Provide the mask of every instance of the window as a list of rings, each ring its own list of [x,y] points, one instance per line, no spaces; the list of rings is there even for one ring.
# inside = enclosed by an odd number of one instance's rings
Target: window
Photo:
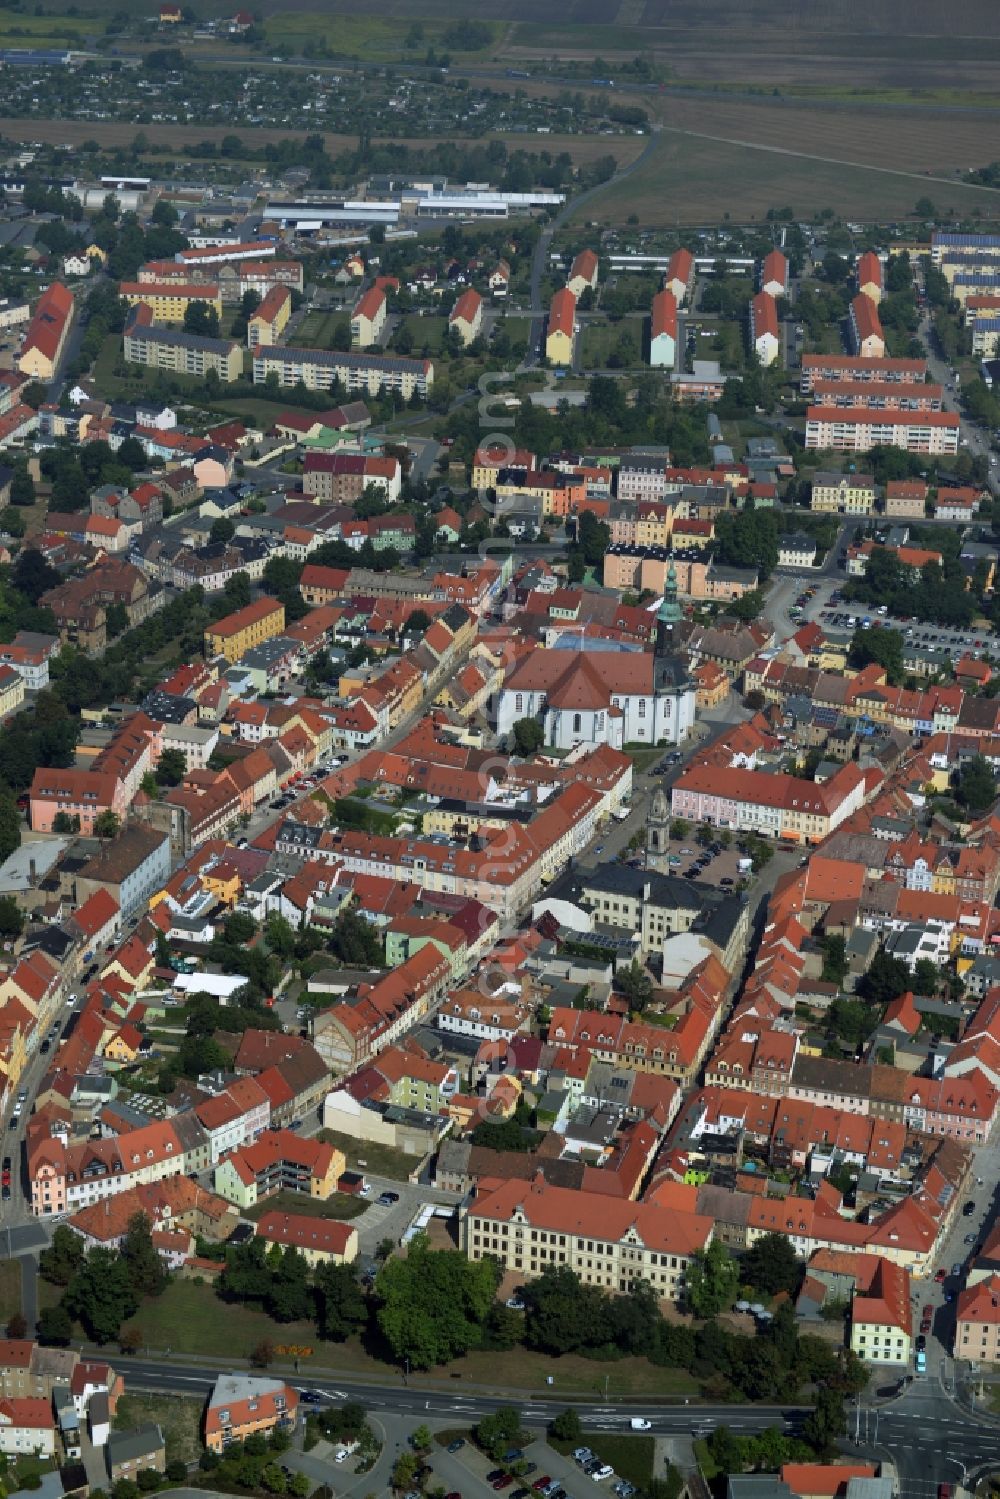
[[[578,713],[573,715],[573,732],[576,733],[582,731],[582,715]]]

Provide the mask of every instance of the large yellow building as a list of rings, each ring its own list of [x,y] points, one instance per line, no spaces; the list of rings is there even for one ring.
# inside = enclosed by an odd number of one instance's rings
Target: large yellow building
[[[286,286],[274,286],[269,290],[248,322],[248,345],[252,349],[277,343],[289,320],[291,309],[291,293]]]
[[[196,302],[203,302],[213,309],[221,320],[222,306],[219,285],[210,283],[154,282],[145,283],[133,282],[122,282],[119,289],[120,295],[130,306],[143,302],[149,306],[156,321],[162,323],[182,323],[189,304]]]
[[[469,1259],[495,1258],[509,1271],[528,1281],[552,1267],[568,1265],[585,1284],[598,1286],[615,1294],[627,1293],[636,1280],[646,1280],[660,1300],[676,1300],[683,1286],[685,1271],[692,1255],[707,1248],[713,1233],[712,1219],[681,1207],[619,1200],[536,1182],[510,1180],[492,1192],[484,1191],[469,1204],[462,1226],[462,1245]],[[694,1200],[694,1189],[683,1189],[682,1201]]]
[[[248,650],[281,633],[285,626],[285,611],[282,603],[270,598],[263,598],[221,619],[205,631],[205,652],[208,659],[221,655],[231,664],[239,661]]]
[[[546,357],[552,365],[569,366],[573,362],[576,303],[576,299],[571,291],[564,287],[555,293],[551,301],[546,340]]]

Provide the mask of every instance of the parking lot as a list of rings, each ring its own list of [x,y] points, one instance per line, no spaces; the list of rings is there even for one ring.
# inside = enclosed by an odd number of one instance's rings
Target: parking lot
[[[962,655],[969,655],[976,659],[992,656],[997,650],[996,638],[983,628],[961,630],[924,623],[904,617],[895,617],[876,609],[867,611],[864,605],[853,604],[832,604],[822,611],[820,617],[825,627],[850,633],[856,628],[876,625],[897,630],[903,635],[907,644],[947,654],[957,661]]]
[[[599,1499],[630,1499],[635,1490],[597,1460],[589,1465],[595,1470],[589,1474],[583,1465],[555,1451],[544,1438],[538,1437],[519,1450],[519,1456],[510,1460],[509,1466],[527,1465],[519,1478],[510,1473],[507,1464],[495,1464],[467,1440],[459,1448],[456,1440],[449,1445],[457,1450],[436,1447],[428,1461],[435,1478],[447,1491],[450,1499],[457,1494],[463,1499],[491,1499],[495,1492],[504,1495],[504,1499]]]
[[[720,887],[724,889],[735,888],[742,879],[749,878],[751,873],[749,869],[741,871],[739,866],[742,856],[736,847],[725,848],[717,843],[703,849],[691,836],[684,840],[671,845],[672,851],[669,856],[670,873],[683,876],[691,880]]]

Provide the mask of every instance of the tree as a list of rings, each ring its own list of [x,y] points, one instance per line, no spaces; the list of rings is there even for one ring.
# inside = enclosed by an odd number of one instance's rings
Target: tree
[[[187,304],[184,315],[183,326],[185,332],[201,336],[217,338],[219,334],[219,318],[217,312],[210,302],[195,299]]]
[[[542,727],[535,718],[523,718],[516,721],[512,727],[515,752],[522,756],[529,756],[533,754],[542,746],[544,739],[544,732]]]
[[[53,831],[59,834],[71,834],[80,832],[80,820],[78,815],[59,811],[53,819]]]
[[[426,610],[417,607],[408,617],[404,626],[404,633],[422,635],[430,628],[432,621]]]
[[[929,959],[919,959],[915,965],[913,979],[913,987],[915,992],[921,996],[932,997],[936,994],[940,975],[937,965]]]
[[[0,529],[8,536],[19,539],[26,534],[27,524],[22,513],[11,505],[0,509]]]
[[[287,959],[294,956],[296,945],[296,934],[288,920],[279,913],[274,913],[267,920],[265,927],[265,934],[268,946],[279,957]]]
[[[261,1473],[261,1482],[268,1492],[279,1495],[286,1493],[287,1481],[283,1470],[276,1462],[266,1463]]]
[[[549,1424],[549,1431],[552,1436],[559,1440],[570,1442],[579,1442],[582,1435],[582,1426],[578,1412],[572,1408],[566,1408],[555,1417]]]
[[[981,813],[991,806],[996,797],[996,781],[988,761],[982,756],[977,755],[963,764],[960,768],[955,779],[954,789],[956,799],[963,808],[975,814]]]
[[[295,1472],[289,1481],[289,1493],[293,1495],[295,1499],[308,1499],[313,1487],[312,1481],[302,1472]]]
[[[144,1346],[144,1337],[141,1329],[134,1325],[121,1329],[118,1340],[121,1351],[127,1354],[135,1354]]]
[[[350,1267],[346,1265],[324,1264],[314,1274],[314,1286],[317,1302],[316,1321],[320,1336],[327,1340],[342,1341],[366,1326],[368,1319],[367,1304],[357,1281]]]
[[[24,915],[11,896],[0,897],[0,937],[16,937],[23,931],[24,923]]]
[[[183,780],[187,770],[186,756],[181,749],[166,748],[161,754],[156,766],[155,777],[157,785],[176,786]]]
[[[252,593],[250,580],[245,572],[240,571],[234,574],[227,580],[223,590],[223,595],[227,610],[234,611],[245,607],[251,603]]]
[[[476,1439],[487,1452],[498,1457],[515,1445],[520,1445],[522,1437],[520,1414],[516,1408],[509,1406],[501,1406],[495,1411],[481,1418],[475,1428]]]
[[[71,1317],[63,1305],[59,1303],[42,1309],[37,1320],[36,1328],[39,1341],[46,1346],[65,1347],[69,1345],[73,1330]]]
[[[36,497],[34,485],[25,462],[20,462],[15,466],[11,482],[10,499],[12,505],[23,507],[34,505]]]
[[[73,1277],[62,1300],[67,1311],[81,1322],[90,1337],[101,1345],[116,1338],[123,1322],[135,1312],[138,1306],[138,1298],[132,1286],[128,1266],[123,1257],[115,1251],[99,1247],[89,1252]]]
[[[604,1345],[610,1338],[609,1301],[598,1288],[583,1285],[578,1277],[568,1266],[548,1268],[526,1288],[524,1296],[526,1304],[526,1341],[530,1347],[546,1352],[561,1354]]]
[[[250,1362],[256,1368],[267,1368],[273,1360],[275,1353],[274,1344],[266,1338],[259,1341],[250,1352]]]
[[[876,954],[867,972],[857,984],[857,992],[862,998],[877,1004],[886,1004],[909,989],[911,976],[907,965],[901,960],[893,958],[881,947]]]
[[[21,839],[21,816],[14,796],[10,791],[0,788],[0,861],[4,860],[19,847]]]
[[[814,1408],[806,1417],[803,1423],[802,1433],[804,1438],[820,1457],[834,1452],[837,1441],[846,1433],[846,1416],[842,1395],[832,1388],[822,1387],[816,1392]]]
[[[165,1287],[169,1278],[158,1253],[152,1242],[150,1221],[146,1214],[140,1211],[131,1216],[120,1248],[121,1256],[125,1262],[132,1287],[140,1295],[159,1295]]]
[[[215,519],[210,530],[209,537],[210,542],[214,544],[226,544],[235,536],[236,527],[232,520],[224,516],[220,516]]]
[[[459,1251],[431,1251],[424,1235],[419,1235],[412,1241],[406,1260],[392,1258],[379,1272],[376,1288],[380,1303],[377,1315],[379,1327],[398,1363],[407,1360],[414,1369],[425,1369],[461,1355],[481,1342],[481,1330],[491,1309],[499,1280],[499,1267],[494,1260],[468,1261]]]
[[[418,1453],[428,1452],[432,1444],[432,1436],[429,1426],[421,1424],[411,1433],[410,1442],[412,1449]]]
[[[172,1485],[180,1485],[185,1483],[188,1475],[187,1464],[181,1459],[174,1459],[166,1463],[165,1475]]]
[[[29,547],[21,551],[13,567],[11,578],[14,587],[28,598],[32,604],[37,603],[42,594],[62,581],[60,575],[37,549]]]
[[[789,1238],[781,1234],[773,1233],[765,1235],[754,1244],[744,1259],[742,1270],[743,1277],[759,1291],[769,1295],[774,1295],[782,1291],[792,1294],[796,1292],[802,1275],[802,1269]]]
[[[888,682],[893,685],[899,685],[904,679],[903,652],[903,637],[899,631],[876,625],[857,629],[853,637],[849,654],[849,665],[858,669],[872,663],[882,666],[885,670]]]
[[[403,1451],[398,1456],[393,1466],[391,1474],[391,1488],[397,1492],[406,1492],[412,1489],[419,1463],[415,1453],[408,1451]]]
[[[134,473],[139,472],[145,468],[147,463],[146,452],[138,438],[130,436],[124,439],[117,450],[117,459]]]
[[[58,1225],[55,1230],[48,1248],[44,1249],[39,1256],[39,1273],[53,1285],[68,1286],[84,1260],[84,1244],[79,1235],[65,1225]]]
[[[639,963],[638,959],[634,959],[629,966],[617,972],[615,976],[615,986],[627,1001],[632,1010],[640,1012],[646,1007],[652,997],[653,989],[653,981],[646,969]]]
[[[739,1282],[739,1269],[725,1245],[719,1240],[713,1240],[705,1251],[696,1251],[691,1259],[686,1276],[686,1298],[691,1309],[698,1317],[711,1318],[731,1306],[735,1298]]]
[[[10,1339],[20,1340],[26,1338],[28,1331],[27,1319],[19,1312],[11,1314],[6,1327],[6,1336]]]
[[[117,837],[121,827],[121,821],[119,815],[109,809],[101,812],[94,820],[94,835],[102,840],[111,840]]]

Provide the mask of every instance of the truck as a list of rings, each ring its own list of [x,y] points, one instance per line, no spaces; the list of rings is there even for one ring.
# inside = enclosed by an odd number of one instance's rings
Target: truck
[[[621,822],[627,820],[631,814],[631,808],[623,806],[615,810],[613,814],[614,818]]]

